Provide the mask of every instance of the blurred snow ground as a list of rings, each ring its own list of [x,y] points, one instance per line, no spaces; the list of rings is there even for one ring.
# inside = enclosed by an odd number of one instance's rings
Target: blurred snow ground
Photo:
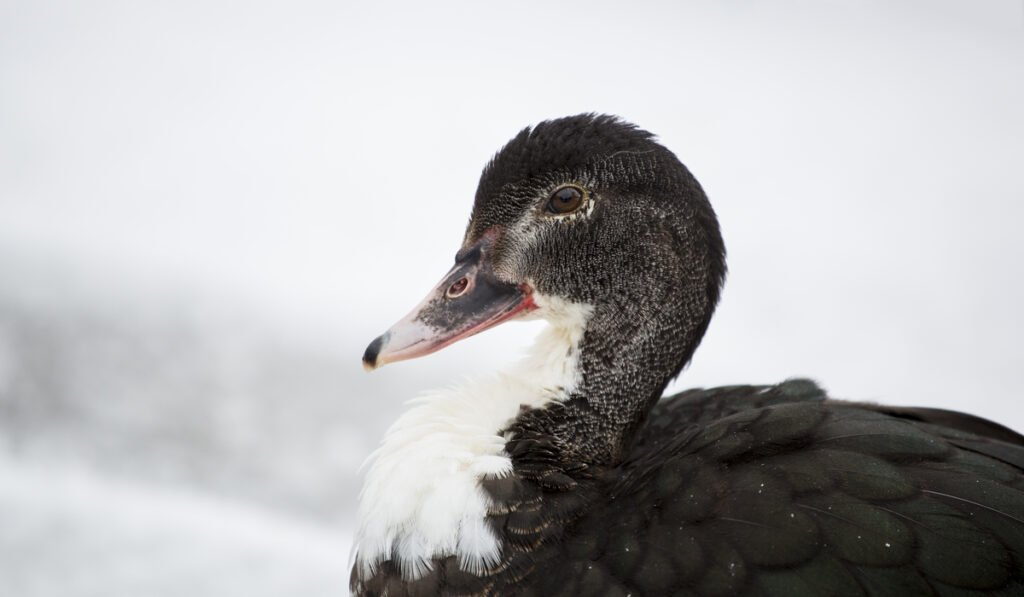
[[[347,586],[350,516],[356,499],[358,466],[377,441],[380,427],[362,403],[332,394],[342,389],[360,394],[362,378],[342,379],[336,357],[274,330],[274,326],[242,306],[216,307],[216,300],[144,288],[137,280],[117,282],[96,271],[8,254],[0,258],[0,435],[0,594],[20,597],[114,595],[339,595]]]
[[[151,596],[215,595],[279,596],[284,595],[324,596],[342,594],[347,583],[346,553],[351,535],[296,516],[180,488],[154,487],[115,480],[91,470],[61,468],[38,462],[15,461],[5,457],[0,460],[0,588],[4,596],[101,596],[118,595]]]

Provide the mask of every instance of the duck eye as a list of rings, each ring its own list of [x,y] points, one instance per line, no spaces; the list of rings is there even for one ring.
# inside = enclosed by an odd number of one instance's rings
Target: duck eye
[[[547,205],[547,211],[554,214],[568,214],[577,210],[583,204],[584,194],[580,188],[573,186],[565,186],[555,191],[550,198]]]

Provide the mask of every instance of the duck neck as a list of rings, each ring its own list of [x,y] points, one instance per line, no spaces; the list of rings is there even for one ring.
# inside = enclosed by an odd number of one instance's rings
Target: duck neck
[[[537,408],[523,410],[509,428],[512,433],[510,442],[542,438],[553,439],[559,461],[598,466],[616,466],[628,452],[641,425],[669,382],[690,358],[705,331],[710,315],[709,300],[674,300],[667,303],[625,302],[591,310],[576,344],[570,349],[568,359],[575,368],[574,384],[563,388],[562,399]],[[508,451],[515,456],[519,451],[511,444]]]

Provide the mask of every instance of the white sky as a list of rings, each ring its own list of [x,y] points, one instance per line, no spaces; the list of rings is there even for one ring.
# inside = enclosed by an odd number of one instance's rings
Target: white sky
[[[115,297],[140,284],[209,293],[249,304],[336,347],[340,367],[357,371],[363,346],[411,308],[449,267],[467,219],[480,168],[495,150],[522,127],[538,120],[591,110],[618,114],[656,133],[696,173],[720,215],[732,267],[721,308],[680,387],[815,377],[840,397],[970,410],[1024,429],[1020,389],[1024,243],[1018,231],[1024,210],[1024,5],[1019,0],[707,1],[676,3],[523,2],[498,7],[483,3],[207,2],[35,2],[0,3],[0,252],[75,266]],[[434,369],[473,370],[496,366],[533,336],[535,325],[501,328],[418,362],[389,366],[375,376],[418,376]]]

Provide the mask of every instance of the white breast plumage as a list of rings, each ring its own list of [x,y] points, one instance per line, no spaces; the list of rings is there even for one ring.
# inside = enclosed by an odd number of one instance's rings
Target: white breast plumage
[[[523,407],[536,408],[560,399],[578,384],[577,350],[591,307],[536,295],[539,311],[552,325],[543,331],[525,358],[508,372],[469,381],[453,389],[434,391],[412,401],[412,407],[387,432],[382,444],[372,456],[361,495],[353,554],[361,573],[368,576],[378,564],[392,558],[406,579],[417,579],[429,571],[433,558],[457,556],[463,569],[477,574],[495,566],[500,558],[500,543],[484,520],[491,501],[480,486],[480,479],[510,475],[513,463],[504,450],[506,438],[501,434]]]

